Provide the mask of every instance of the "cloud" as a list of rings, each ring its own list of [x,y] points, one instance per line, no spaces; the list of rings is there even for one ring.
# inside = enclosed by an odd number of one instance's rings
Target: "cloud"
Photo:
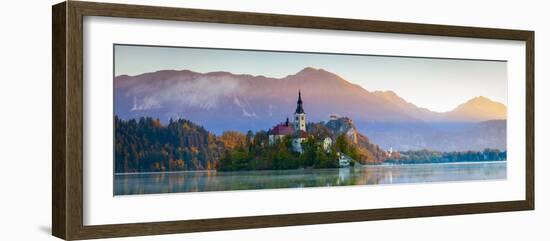
[[[131,109],[131,111],[140,111],[153,109],[158,108],[162,107],[161,106],[160,102],[156,98],[146,97],[141,101],[141,104],[138,104],[138,102],[136,96],[134,96],[133,105],[133,106]]]
[[[233,100],[234,104],[241,108],[243,115],[243,116],[248,117],[257,117],[256,113],[252,112],[248,112],[246,109],[246,105],[236,97]]]
[[[204,77],[193,79],[179,77],[166,80],[143,81],[139,84],[132,87],[128,94],[134,96],[134,102],[131,111],[139,111],[155,109],[173,105],[183,107],[199,108],[208,110],[217,108],[222,102],[224,98],[234,96],[243,91],[239,87],[239,80],[231,77]]]

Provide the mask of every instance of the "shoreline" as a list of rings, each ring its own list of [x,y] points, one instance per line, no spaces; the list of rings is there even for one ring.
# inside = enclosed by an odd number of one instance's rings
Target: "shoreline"
[[[479,164],[498,164],[507,163],[507,159],[503,161],[479,161],[457,162],[442,162],[420,163],[401,163],[403,164],[395,163],[366,164],[358,164],[354,167],[327,168],[306,168],[290,169],[268,170],[249,170],[229,171],[207,170],[178,171],[158,172],[144,172],[122,173],[114,173],[114,176],[140,175],[161,174],[167,174],[190,173],[204,173],[213,172],[211,173],[220,172],[227,173],[238,172],[261,171],[278,171],[301,170],[318,170],[341,169],[352,169],[358,167],[375,167],[379,166],[383,167],[400,166],[412,166],[435,165],[446,165],[451,164],[456,165]]]
[[[508,161],[506,160],[498,160],[494,161],[474,161],[454,162],[436,162],[416,163],[389,163],[373,164],[359,165],[362,166],[391,166],[418,165],[434,165],[455,164],[480,164],[501,163],[505,163]]]

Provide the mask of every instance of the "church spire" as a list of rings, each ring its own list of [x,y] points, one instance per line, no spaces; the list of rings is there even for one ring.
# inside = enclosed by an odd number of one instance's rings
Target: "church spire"
[[[303,107],[303,103],[301,97],[301,92],[299,89],[299,95],[297,103],[296,114],[305,114]]]

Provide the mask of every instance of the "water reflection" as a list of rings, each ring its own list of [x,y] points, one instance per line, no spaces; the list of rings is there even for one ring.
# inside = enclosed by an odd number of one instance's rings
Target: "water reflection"
[[[365,166],[352,168],[287,170],[267,171],[219,172],[212,171],[196,172],[161,173],[115,175],[115,195],[167,193],[239,190],[285,188],[316,187],[331,186],[364,185],[406,183],[439,182],[477,180],[506,179],[506,162],[493,162],[491,163],[460,163],[438,164],[406,165],[389,165]]]

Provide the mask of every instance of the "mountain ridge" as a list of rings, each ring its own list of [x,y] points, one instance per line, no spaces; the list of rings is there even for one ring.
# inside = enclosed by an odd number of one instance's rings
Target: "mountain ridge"
[[[451,111],[442,113],[448,118],[461,120],[466,118],[466,119],[478,121],[485,121],[490,119],[497,120],[506,119],[507,109],[505,105],[499,102],[493,101],[486,97],[482,96],[477,96],[459,105]]]
[[[358,102],[363,104],[380,105],[379,109],[373,108],[370,114],[388,114],[389,118],[383,118],[374,121],[405,121],[448,122],[457,121],[476,122],[494,119],[503,119],[506,115],[506,107],[501,103],[492,101],[485,97],[475,97],[447,112],[437,112],[416,105],[406,100],[393,91],[370,91],[356,84],[350,82],[338,75],[323,69],[316,69],[312,67],[307,67],[294,74],[281,78],[266,77],[262,75],[236,74],[226,71],[217,71],[202,73],[189,70],[162,70],[140,74],[135,76],[121,75],[115,77],[115,90],[121,90],[125,96],[131,95],[135,96],[151,94],[147,90],[161,92],[168,88],[181,83],[190,83],[204,81],[226,85],[233,92],[224,97],[233,97],[231,102],[246,102],[244,95],[253,99],[260,97],[275,98],[279,97],[279,101],[286,102],[292,102],[292,96],[278,93],[269,93],[293,90],[304,89],[304,95],[312,97],[308,103],[314,103],[326,95],[336,102],[338,98],[349,98],[348,103]],[[483,101],[484,105],[479,108],[472,101]],[[159,81],[165,88],[154,87]],[[170,102],[169,98],[164,97],[162,102]],[[152,100],[145,95],[142,101]],[[266,87],[269,91],[261,91],[262,87]],[[156,105],[149,105],[149,109],[154,106],[159,107],[160,103]],[[185,88],[178,94],[185,94]],[[368,117],[358,119],[373,119]],[[485,109],[492,110],[484,113]],[[135,110],[140,108],[129,108]],[[240,88],[240,91],[233,88]]]

